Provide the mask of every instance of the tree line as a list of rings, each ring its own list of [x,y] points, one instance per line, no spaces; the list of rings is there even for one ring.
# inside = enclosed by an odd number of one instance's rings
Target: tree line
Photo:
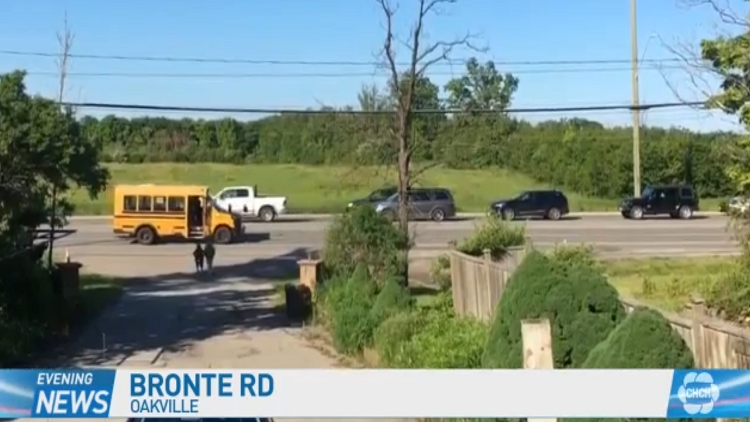
[[[394,165],[396,150],[391,141],[387,116],[332,114],[319,115],[305,114],[274,116],[248,122],[225,119],[213,121],[188,119],[144,118],[127,119],[111,116],[100,119],[85,117],[82,121],[83,135],[101,147],[103,161],[123,163],[167,162],[270,163],[291,163],[315,165]],[[599,123],[580,119],[550,121],[534,124],[502,115],[449,117],[441,115],[416,116],[413,138],[418,140],[413,152],[415,162],[434,163],[452,168],[469,169],[500,167],[514,170],[551,185],[594,196],[613,198],[632,193],[632,129],[625,127],[606,128]],[[694,184],[702,197],[719,197],[736,193],[725,170],[726,154],[738,141],[735,135],[726,133],[694,133],[681,129],[644,128],[641,135],[642,176],[644,184],[685,182]]]

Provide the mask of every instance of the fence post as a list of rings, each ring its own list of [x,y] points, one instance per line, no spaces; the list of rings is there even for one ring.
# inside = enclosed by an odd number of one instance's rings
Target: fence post
[[[696,297],[691,299],[692,309],[692,319],[691,334],[696,367],[703,368],[708,368],[707,363],[706,348],[704,342],[704,329],[703,322],[707,314],[705,305],[705,301],[701,298]]]
[[[478,300],[482,300],[483,303],[481,307],[482,311],[480,316],[481,320],[485,321],[490,319],[494,311],[492,289],[492,277],[491,273],[492,269],[492,257],[490,249],[484,249],[483,253],[485,273],[484,276],[484,287],[480,289],[477,289]]]
[[[524,320],[521,322],[522,326],[523,360],[524,369],[554,369],[554,365],[552,349],[551,327],[548,319],[540,319],[538,320]],[[530,419],[527,422],[556,422],[557,418]]]

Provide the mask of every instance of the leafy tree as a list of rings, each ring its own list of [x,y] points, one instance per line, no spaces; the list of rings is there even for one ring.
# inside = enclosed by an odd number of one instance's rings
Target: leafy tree
[[[25,92],[24,73],[19,71],[0,76],[0,227],[4,227],[6,235],[16,236],[26,228],[34,228],[47,220],[47,210],[51,197],[52,188],[62,195],[73,185],[85,188],[94,197],[104,190],[109,176],[107,170],[99,164],[99,153],[96,145],[82,136],[81,128],[70,109],[62,109],[53,101],[39,97],[32,97]],[[62,203],[64,208],[70,209],[69,205]]]
[[[510,105],[512,97],[518,89],[519,80],[511,74],[500,74],[493,61],[481,65],[476,58],[470,58],[466,64],[466,75],[453,79],[446,84],[445,89],[449,93],[448,102],[449,108],[469,111],[484,110],[503,111]]]

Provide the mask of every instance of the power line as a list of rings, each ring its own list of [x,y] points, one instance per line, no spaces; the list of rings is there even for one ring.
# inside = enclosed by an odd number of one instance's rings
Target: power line
[[[265,114],[306,114],[310,115],[333,114],[368,115],[379,115],[394,114],[391,110],[361,110],[291,109],[267,108],[241,108],[189,107],[162,105],[130,104],[83,102],[67,102],[63,105],[78,108],[111,109],[149,111],[166,111],[212,113]],[[473,113],[488,114],[511,113],[541,113],[564,112],[604,111],[613,110],[640,110],[640,111],[681,107],[689,107],[704,106],[704,102],[666,102],[662,103],[642,104],[638,106],[628,105],[605,105],[595,106],[528,108],[522,108],[499,110],[474,110]],[[463,114],[467,111],[452,109],[423,109],[413,111],[414,114]]]
[[[272,73],[153,73],[127,72],[69,72],[65,76],[83,78],[133,78],[138,79],[142,78],[183,79],[273,79],[296,78],[345,78],[368,77],[390,77],[386,72],[316,72]],[[515,75],[522,74],[572,74],[618,72],[630,72],[631,68],[619,68],[545,69],[525,69],[509,72]],[[31,76],[38,76],[59,78],[59,72],[43,71],[32,71],[25,72]],[[683,69],[678,66],[647,67],[640,71],[654,71]],[[447,72],[429,72],[428,76],[457,76],[457,73]]]
[[[91,60],[135,61],[152,62],[203,63],[245,64],[266,65],[332,66],[381,66],[383,62],[373,61],[334,60],[330,61],[296,60],[250,59],[228,58],[157,56],[121,55],[87,54],[69,54],[69,58]],[[631,59],[582,59],[578,60],[551,60],[529,61],[492,61],[499,66],[549,66],[631,64]],[[50,52],[7,50],[0,50],[0,55],[30,57],[59,58],[60,52]],[[641,63],[673,63],[680,62],[680,58],[657,58],[640,60]],[[446,66],[467,64],[468,58],[451,60],[436,65]],[[409,63],[397,63],[402,67]]]

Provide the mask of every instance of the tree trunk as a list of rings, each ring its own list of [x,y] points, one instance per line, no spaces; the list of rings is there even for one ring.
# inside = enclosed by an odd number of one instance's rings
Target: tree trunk
[[[399,206],[398,210],[399,220],[399,228],[404,238],[409,239],[409,214],[408,191],[411,183],[410,178],[410,160],[411,154],[409,142],[409,120],[408,111],[402,112],[399,121],[399,143],[398,166],[398,173],[399,181],[398,185],[399,197]],[[402,280],[405,286],[408,286],[409,256],[409,248],[408,244],[402,252],[403,266]]]

